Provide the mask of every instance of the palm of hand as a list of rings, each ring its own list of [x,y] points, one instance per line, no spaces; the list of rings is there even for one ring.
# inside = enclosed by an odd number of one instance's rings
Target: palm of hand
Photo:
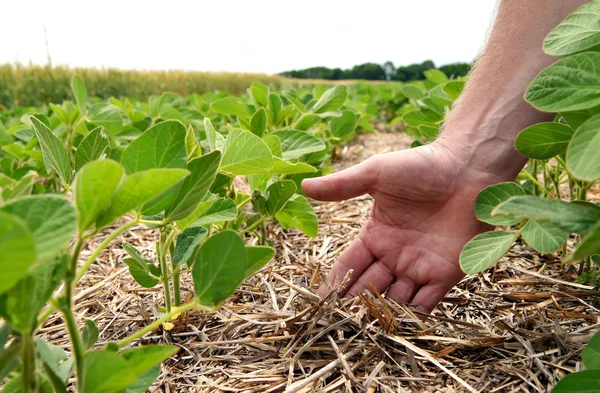
[[[376,156],[349,170],[303,184],[306,193],[316,199],[329,200],[345,199],[367,193],[374,197],[375,203],[369,220],[359,235],[344,252],[332,269],[329,276],[330,283],[341,281],[349,270],[353,270],[351,281],[347,288],[347,295],[352,296],[375,287],[381,294],[388,289],[387,296],[399,302],[412,303],[423,311],[430,312],[452,287],[460,281],[464,275],[458,264],[458,258],[464,244],[476,234],[486,230],[487,226],[475,219],[473,206],[478,192],[486,186],[499,181],[490,175],[463,171],[463,165],[435,146],[419,148]]]

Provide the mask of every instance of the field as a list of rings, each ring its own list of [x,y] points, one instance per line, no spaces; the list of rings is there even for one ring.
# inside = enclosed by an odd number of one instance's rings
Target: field
[[[5,393],[71,392],[92,393],[195,392],[546,392],[592,392],[600,388],[600,185],[598,84],[581,79],[582,65],[600,64],[600,53],[562,32],[562,24],[549,37],[548,52],[565,57],[536,76],[524,96],[538,110],[556,113],[554,121],[535,124],[521,131],[513,146],[529,160],[515,180],[481,187],[469,217],[488,224],[488,231],[476,235],[464,245],[458,262],[466,277],[446,295],[430,315],[412,304],[393,301],[391,291],[380,293],[371,281],[371,290],[349,299],[343,296],[345,282],[317,291],[336,261],[365,224],[373,222],[374,200],[367,194],[348,200],[355,183],[346,182],[332,203],[309,199],[300,186],[303,180],[334,173],[382,153],[393,152],[392,157],[433,150],[447,114],[461,94],[467,78],[452,79],[439,70],[424,71],[425,80],[406,83],[327,83],[248,75],[133,72],[12,67],[2,69],[0,135],[0,385]],[[579,10],[584,17],[600,7],[597,0]],[[584,92],[564,98],[565,88]]]

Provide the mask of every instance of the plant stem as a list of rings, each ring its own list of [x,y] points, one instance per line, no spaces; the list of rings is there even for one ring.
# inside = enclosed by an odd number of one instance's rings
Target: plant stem
[[[525,170],[521,172],[526,176],[533,182],[536,187],[536,190],[539,189],[545,193],[548,197],[554,198],[554,197],[551,192],[542,185],[532,174]],[[537,191],[536,194],[537,196]]]
[[[22,389],[24,393],[33,393],[37,392],[37,381],[35,373],[36,366],[35,363],[35,350],[33,338],[33,333],[29,331],[25,331],[21,337],[21,343],[22,373],[21,377],[22,385]]]
[[[189,302],[175,310],[168,312],[160,318],[138,331],[132,335],[116,343],[119,348],[121,348],[151,332],[157,328],[163,323],[171,319],[176,315],[187,311],[193,308],[201,308],[211,311],[208,309],[204,308],[199,305],[198,301],[195,297],[193,300]]]
[[[166,235],[166,228],[165,231],[161,231],[160,237],[159,256],[158,254],[161,273],[161,279],[163,283],[165,302],[165,307],[168,314],[171,310],[171,299],[170,282],[169,271],[166,257],[169,250],[170,245],[174,237],[175,231],[173,230]]]
[[[251,226],[245,229],[242,233],[244,234],[250,232],[265,221],[266,217],[264,216],[262,217],[251,225]]]
[[[174,306],[179,307],[181,303],[180,274],[180,269],[178,265],[173,271],[173,280]]]

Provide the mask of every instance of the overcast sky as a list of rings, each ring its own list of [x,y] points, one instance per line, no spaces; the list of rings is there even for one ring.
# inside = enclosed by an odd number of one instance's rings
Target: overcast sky
[[[259,0],[249,1],[199,0],[193,1],[171,0],[152,1],[116,0],[89,1],[85,0],[4,0],[1,5],[3,17],[0,23],[0,63],[13,62],[45,64],[47,60],[44,32],[46,28],[52,63],[72,66],[109,67],[128,69],[177,69],[207,71],[231,71],[276,73],[286,70],[320,66],[347,68],[360,63],[392,61],[399,66],[431,59],[438,65],[459,61],[468,62],[474,58],[483,44],[495,7],[495,0],[373,0],[356,2],[332,0]]]

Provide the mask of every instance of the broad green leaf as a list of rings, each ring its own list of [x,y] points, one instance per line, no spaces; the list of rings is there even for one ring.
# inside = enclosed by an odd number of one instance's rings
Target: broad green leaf
[[[576,247],[575,251],[568,258],[569,261],[578,260],[591,256],[595,254],[600,254],[600,222],[599,220],[593,228],[582,238],[580,243]]]
[[[521,195],[525,195],[524,191],[518,184],[511,182],[506,182],[490,186],[481,191],[477,197],[475,205],[475,212],[476,216],[479,220],[495,226],[512,226],[522,221],[524,219],[507,216],[492,216],[493,209],[501,203],[514,196]]]
[[[521,234],[523,239],[529,246],[542,253],[547,254],[553,253],[565,243],[568,237],[569,233],[557,226],[547,222],[540,223],[534,220],[530,220],[523,228]]]
[[[188,226],[202,226],[218,222],[227,221],[231,221],[235,219],[237,215],[237,210],[235,202],[231,199],[227,199],[219,198],[210,204],[207,210],[206,210],[195,218]],[[201,204],[197,207],[201,207]]]
[[[79,144],[75,156],[75,170],[78,171],[83,166],[88,163],[99,159],[109,148],[110,142],[108,138],[104,133],[102,127],[97,127],[90,132]]]
[[[230,131],[225,143],[224,149],[224,153],[221,166],[221,171],[233,175],[243,175],[267,173],[273,165],[273,157],[269,148],[262,139],[250,132],[237,129]]]
[[[255,213],[257,213],[260,215],[268,216],[269,215],[267,207],[267,200],[265,195],[257,189],[256,188],[253,192],[251,202],[252,205]]]
[[[98,126],[103,126],[107,133],[113,136],[119,134],[123,127],[123,120],[120,109],[114,105],[106,103],[96,103],[89,108],[87,114],[91,123]]]
[[[33,235],[28,228],[25,222],[16,216],[0,211],[0,250],[0,268],[2,272],[0,276],[0,293],[4,292],[13,286],[25,275],[28,270],[36,261],[35,246],[35,240]]]
[[[119,185],[124,174],[124,168],[117,162],[110,160],[97,160],[84,165],[77,174],[74,181],[74,197],[77,209],[79,221],[79,230],[81,233],[93,226],[101,212],[107,207]]]
[[[244,243],[238,234],[232,231],[227,230],[213,235],[201,246],[197,254],[192,268],[196,297],[202,305],[212,308],[216,308],[232,294],[245,277],[247,266],[247,256]]]
[[[159,377],[161,369],[161,365],[157,364],[144,374],[137,379],[135,383],[129,386],[123,393],[146,393],[154,381]]]
[[[54,169],[66,185],[70,182],[71,172],[71,167],[69,155],[65,147],[61,141],[46,125],[36,118],[30,115],[30,120],[32,123],[42,151],[45,166],[49,170]]]
[[[299,99],[295,91],[291,90],[285,90],[281,92],[283,96],[294,105],[295,108],[301,113],[305,113],[306,111],[306,107],[304,103]]]
[[[342,139],[352,134],[356,127],[360,119],[360,115],[358,115],[351,111],[342,111],[342,115],[338,117],[331,118],[328,125],[331,133],[335,138]]]
[[[278,123],[277,120],[282,108],[283,104],[281,98],[275,93],[269,93],[268,98],[268,106],[269,124],[275,125]]]
[[[560,114],[572,129],[575,130],[578,128],[589,119],[594,116],[600,113],[600,105],[595,107],[579,111],[567,112],[561,112]]]
[[[595,393],[600,392],[600,370],[586,370],[577,372],[567,375],[558,382],[552,390],[551,393]]]
[[[155,168],[185,168],[187,155],[185,144],[185,140],[186,130],[182,123],[170,120],[159,123],[145,132],[137,139],[132,142],[124,152],[121,161],[126,170],[127,174]]]
[[[418,100],[424,97],[424,94],[422,90],[418,87],[413,84],[405,84],[400,87],[402,94],[406,97],[411,99]]]
[[[326,145],[319,139],[308,132],[295,130],[282,130],[271,134],[280,137],[282,149],[282,158],[285,160],[297,159],[306,154],[318,152],[326,148]]]
[[[600,115],[596,115],[588,120],[578,128],[568,146],[567,153],[567,165],[573,175],[582,180],[593,181],[600,179]]]
[[[181,220],[191,214],[208,191],[213,182],[218,171],[221,160],[221,151],[214,151],[197,158],[189,161],[187,165],[190,175],[185,178],[179,187],[175,198],[169,207],[165,211],[166,220],[171,221]]]
[[[347,90],[346,86],[342,85],[337,85],[324,92],[317,102],[313,105],[309,112],[313,113],[320,114],[328,112],[335,111],[342,107],[346,100],[347,96]]]
[[[269,93],[269,88],[260,82],[253,82],[251,85],[251,93],[256,103],[264,107],[269,103],[267,102]]]
[[[252,115],[246,104],[240,99],[236,97],[226,97],[217,100],[212,103],[211,108],[214,111],[218,113],[239,116],[248,117]]]
[[[82,331],[82,339],[85,350],[87,350],[93,347],[97,341],[99,336],[99,332],[98,328],[93,320],[87,319],[85,322],[84,327]]]
[[[265,143],[269,148],[272,154],[274,159],[277,158],[281,158],[282,156],[282,150],[281,141],[277,136],[273,135],[267,135],[262,138]]]
[[[296,190],[296,184],[291,180],[280,180],[273,183],[267,188],[266,192],[267,198],[266,203],[266,207],[269,215],[273,216],[283,208],[288,201],[294,194]]]
[[[429,142],[433,141],[438,137],[439,133],[439,126],[435,126],[423,124],[419,126],[419,131],[422,136],[425,140]]]
[[[490,267],[509,251],[518,236],[518,233],[497,231],[483,233],[476,236],[465,245],[460,255],[460,265],[462,270],[468,274],[474,274],[485,270]]]
[[[250,123],[250,131],[257,136],[262,138],[265,132],[267,121],[267,116],[266,112],[264,108],[261,108],[253,114]]]
[[[586,347],[582,353],[582,360],[585,366],[589,370],[600,370],[600,332],[597,332],[588,343]]]
[[[540,198],[535,196],[516,196],[500,204],[493,210],[492,215],[506,215],[544,222],[550,222],[562,228],[567,231],[582,234],[587,233],[595,224],[600,218],[600,211],[592,208],[555,199]]]
[[[275,249],[270,247],[258,246],[246,246],[246,249],[248,261],[248,265],[245,272],[245,276],[246,278],[252,275],[264,267],[272,259],[275,254]]]
[[[29,172],[18,181],[10,186],[3,189],[2,192],[2,199],[6,202],[10,200],[25,196],[30,195],[32,191],[34,182],[36,181],[38,177],[37,173],[33,172]]]
[[[318,172],[316,168],[306,163],[301,162],[293,163],[287,162],[280,158],[274,157],[274,163],[272,168],[267,173],[274,174],[286,174],[309,173],[313,173]]]
[[[190,155],[194,152],[196,145],[195,133],[193,127],[189,125],[186,130],[185,140],[186,156],[189,160]]]
[[[435,112],[428,109],[423,109],[419,110],[413,111],[403,114],[402,120],[410,126],[415,127],[425,124],[436,124],[442,120],[442,116]]]
[[[216,149],[217,139],[217,133],[213,126],[211,122],[208,118],[204,118],[204,127],[207,139],[209,146],[209,150],[212,151]]]
[[[42,362],[43,368],[54,389],[53,392],[66,392],[68,378],[72,376],[74,369],[74,359],[68,357],[63,349],[54,345],[47,343],[41,339],[35,339],[35,345],[39,358]],[[42,387],[41,391],[45,391],[43,387]]]
[[[132,258],[126,258],[122,261],[128,266],[130,273],[137,283],[146,288],[151,288],[157,285],[159,281],[160,272],[157,266],[154,265],[151,261],[144,259],[136,248],[129,244],[124,242],[123,247]]]
[[[203,227],[192,227],[184,230],[177,236],[175,248],[172,257],[172,264],[174,265],[187,264],[200,242],[205,238],[208,233],[207,229]]]
[[[75,209],[71,202],[64,198],[53,195],[36,195],[15,200],[8,203],[1,207],[0,210],[8,214],[15,215],[24,221],[35,240],[35,249],[38,261],[45,261],[55,256],[59,250],[63,249],[68,245],[76,231],[77,225],[77,214]]]
[[[448,82],[448,78],[444,72],[436,69],[429,69],[431,70],[427,70],[423,71],[423,73],[427,79],[428,80],[435,83],[436,84],[442,84]]]
[[[298,228],[308,236],[311,237],[316,237],[318,230],[318,220],[316,215],[306,197],[297,194],[291,197],[283,209],[276,214],[276,219],[284,229],[291,228]]]
[[[558,61],[541,72],[533,81],[528,88],[524,98],[539,110],[550,112],[575,111],[591,108],[600,104],[600,71],[600,53],[591,52],[574,55]]]
[[[443,88],[444,92],[448,95],[450,99],[455,100],[458,98],[464,87],[465,83],[465,81],[461,80],[454,80],[445,84]]]
[[[591,49],[600,46],[600,7],[598,1],[592,1],[580,7],[572,13],[562,22],[550,32],[544,41],[543,48],[546,53],[557,57],[569,55]]]
[[[545,123],[539,123],[529,127],[520,132],[515,142],[516,149],[523,154],[528,157],[536,159],[545,160],[556,156],[565,152],[570,141],[573,135],[573,131],[570,127],[554,122],[547,122]]]
[[[74,75],[71,80],[71,89],[78,106],[81,108],[85,107],[88,95],[85,85],[82,80],[78,75]]]
[[[97,221],[96,225],[97,229],[106,226],[132,210],[135,209],[164,192],[184,178],[189,172],[183,169],[152,169],[140,172],[137,172],[125,177],[122,181],[119,187],[113,196],[107,209],[102,213]]]
[[[131,372],[135,375],[136,379],[140,376],[145,374],[145,373],[156,365],[161,363],[178,352],[179,348],[175,346],[151,345],[144,346],[133,348],[129,348],[122,351],[121,354],[126,360]]]

